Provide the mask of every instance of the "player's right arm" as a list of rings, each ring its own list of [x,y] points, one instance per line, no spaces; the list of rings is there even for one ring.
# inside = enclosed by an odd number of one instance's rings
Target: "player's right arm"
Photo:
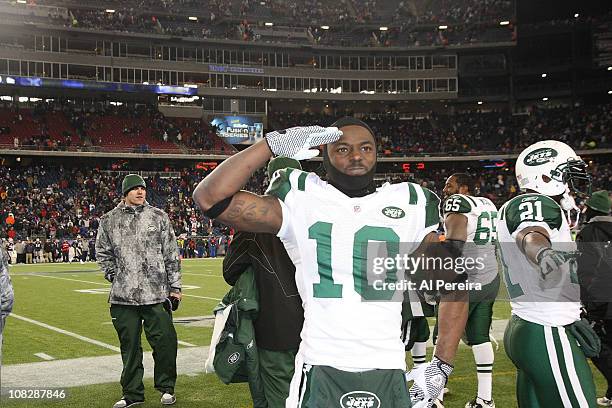
[[[214,213],[212,218],[244,231],[256,232],[277,233],[282,223],[282,212],[281,207],[277,199],[271,196],[261,196],[241,190],[255,171],[264,166],[273,154],[265,141],[260,141],[254,145],[232,156],[224,161],[199,183],[193,193],[193,200],[205,214],[215,210],[214,206],[221,206],[222,211],[218,214]]]
[[[442,213],[444,222],[445,234],[446,239],[465,242],[467,239],[467,231],[468,219],[466,214],[469,214],[472,210],[472,206],[466,197],[458,194],[454,194],[447,198],[445,200],[442,204]]]
[[[227,159],[198,184],[193,194],[194,201],[206,215],[243,231],[271,233],[277,234],[282,225],[282,209],[277,197],[261,196],[244,191],[240,191],[255,171],[263,166],[273,154],[302,160],[314,157],[320,152],[312,147],[337,141],[343,133],[334,127],[308,126],[306,127],[296,127],[268,133],[265,140],[258,143]]]
[[[562,224],[563,216],[562,210],[556,202],[545,195],[534,195],[514,199],[505,210],[505,221],[508,230],[515,239],[515,243],[528,260],[539,267],[542,281],[549,281],[552,286],[560,277],[550,273],[558,270],[559,266],[567,261],[563,253],[552,248],[551,235],[554,230],[559,230]]]

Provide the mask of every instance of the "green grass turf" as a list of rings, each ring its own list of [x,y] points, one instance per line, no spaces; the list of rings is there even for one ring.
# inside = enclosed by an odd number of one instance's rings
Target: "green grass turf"
[[[104,280],[96,264],[18,265],[10,268],[16,298],[13,312],[18,315],[118,347],[117,335],[111,324],[107,300],[110,284]],[[112,350],[90,344],[10,316],[4,332],[3,364],[15,364],[42,361],[33,354],[42,352],[60,359],[114,354]],[[178,318],[211,315],[213,309],[229,288],[221,276],[221,259],[197,261],[183,261],[183,285],[198,287],[184,290],[185,297],[174,317]],[[212,329],[207,327],[195,327],[175,324],[179,340],[199,346],[209,345]],[[100,292],[95,294],[76,291],[92,289]],[[150,349],[143,335],[143,345],[146,351]]]
[[[118,347],[115,331],[110,323],[106,292],[102,294],[81,293],[76,290],[109,288],[94,264],[21,265],[10,268],[16,299],[14,313]],[[59,359],[106,355],[113,354],[113,351],[13,318],[9,318],[4,335],[3,364],[13,364],[42,361],[33,354],[42,352]],[[183,284],[198,287],[184,290],[186,296],[174,318],[210,315],[213,308],[228,289],[221,276],[221,260],[183,261]],[[195,376],[179,376],[176,389],[178,400],[177,407],[240,408],[251,406],[247,387],[243,384],[224,385],[213,374]],[[116,383],[86,386],[69,389],[67,401],[8,401],[5,397],[0,404],[7,407],[110,407],[122,395],[117,379]],[[455,370],[449,383],[450,392],[445,399],[446,408],[463,407],[476,393],[476,374],[471,349],[461,345],[455,364]],[[512,408],[517,406],[514,393],[515,370],[501,346],[496,352],[493,387],[497,408]],[[198,346],[209,345],[211,329],[206,327],[192,327],[176,324],[179,339]],[[145,381],[147,390],[145,407],[160,407],[158,394],[152,387],[152,380]],[[507,319],[511,313],[508,301],[499,300],[494,307],[494,319]],[[605,383],[598,371],[593,368],[599,396],[605,391]],[[148,347],[147,341],[143,339],[143,346]]]

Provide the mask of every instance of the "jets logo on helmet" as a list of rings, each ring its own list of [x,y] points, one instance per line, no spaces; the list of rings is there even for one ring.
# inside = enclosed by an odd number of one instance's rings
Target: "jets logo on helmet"
[[[557,156],[558,152],[551,148],[543,148],[535,150],[530,153],[525,157],[524,162],[527,166],[536,166],[547,163],[553,158]]]
[[[549,140],[536,143],[526,148],[519,156],[516,163],[516,176],[521,190],[532,190],[544,195],[551,196],[564,195],[569,189],[575,192],[589,194],[591,181],[590,176],[587,172],[587,165],[570,146],[562,142],[553,140]]]

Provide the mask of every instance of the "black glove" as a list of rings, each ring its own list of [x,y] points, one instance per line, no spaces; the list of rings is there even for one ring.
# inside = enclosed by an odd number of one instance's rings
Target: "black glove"
[[[164,301],[163,304],[164,308],[169,312],[177,310],[180,304],[180,300],[176,297],[172,296],[168,296]]]

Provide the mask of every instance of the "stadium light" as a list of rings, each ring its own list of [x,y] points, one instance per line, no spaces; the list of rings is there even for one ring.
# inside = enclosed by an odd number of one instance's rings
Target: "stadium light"
[[[612,71],[612,66],[610,66],[606,69],[609,71]]]
[[[324,26],[321,26],[321,29],[325,30],[329,30],[330,27],[326,25],[322,25]]]
[[[482,105],[484,103],[482,101],[478,101],[477,103],[478,105]]]
[[[547,74],[546,73],[542,73],[541,76],[542,78],[546,78],[547,76]]]
[[[275,25],[271,22],[265,22],[265,26],[269,26],[268,27]]]
[[[388,27],[384,26],[383,26],[378,29],[381,31],[387,31],[388,29]]]
[[[502,21],[498,24],[501,26],[505,26],[510,24],[510,22],[506,20]]]
[[[608,94],[612,95],[612,90],[610,90],[609,89]]]
[[[579,13],[575,13],[574,16],[574,18],[578,18],[580,16]]]
[[[544,97],[543,96],[542,101],[548,101],[549,98],[548,97]]]
[[[25,1],[27,0],[17,0],[17,3],[24,4],[28,3]]]
[[[449,27],[446,25],[440,25],[438,28],[441,30],[445,30]]]
[[[191,21],[198,21],[198,17],[194,16],[190,16],[187,18]]]
[[[106,9],[105,11],[108,13],[113,13],[116,11],[113,9]]]

